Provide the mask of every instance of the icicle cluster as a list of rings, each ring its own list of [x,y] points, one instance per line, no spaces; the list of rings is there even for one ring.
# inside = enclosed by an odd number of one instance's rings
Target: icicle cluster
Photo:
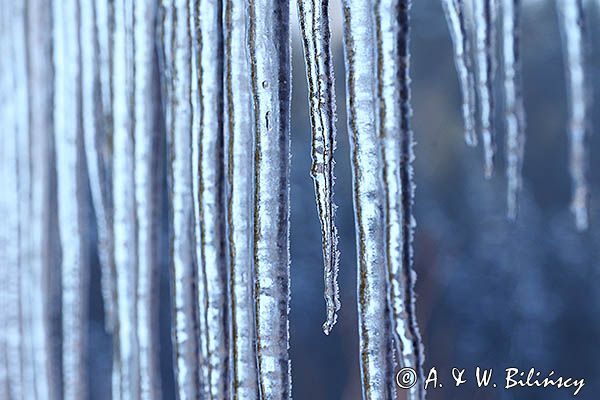
[[[455,61],[463,99],[462,105],[466,140],[469,145],[476,145],[475,123],[475,92],[478,98],[479,130],[483,141],[485,176],[489,178],[493,173],[496,143],[494,121],[495,94],[494,89],[496,58],[497,14],[501,16],[503,98],[504,102],[504,121],[506,137],[507,216],[513,220],[517,217],[519,195],[522,185],[522,170],[525,142],[525,114],[522,94],[520,48],[520,16],[521,0],[471,0],[441,0],[452,37]],[[588,201],[586,136],[589,130],[588,117],[590,97],[586,84],[587,76],[585,40],[586,36],[583,5],[581,0],[556,0],[563,43],[569,107],[569,122],[568,131],[570,146],[569,155],[570,163],[569,168],[572,179],[572,193],[571,209],[574,215],[577,229],[584,230],[588,227]],[[471,66],[474,57],[475,71]],[[468,31],[470,27],[474,28],[473,32]]]
[[[162,244],[168,241],[174,374],[178,399],[291,399],[291,363],[289,355],[290,253],[289,249],[291,52],[289,2],[260,0],[53,0],[0,1],[0,117],[3,139],[0,148],[1,218],[0,245],[0,399],[80,399],[88,397],[88,306],[93,253],[98,252],[107,331],[112,334],[112,398],[117,399],[157,399],[163,397],[158,318]],[[424,352],[415,311],[413,137],[411,129],[410,58],[410,0],[343,0],[343,10],[348,122],[355,212],[361,381],[364,399],[392,399],[397,395],[394,375],[399,366],[415,369],[419,383],[406,393],[410,400],[424,400],[423,372]],[[520,71],[520,0],[441,0],[451,32],[463,104],[466,144],[483,143],[485,176],[492,176],[496,144],[494,123],[497,14],[501,16],[502,52],[509,218],[516,218],[526,135]],[[323,331],[330,334],[340,308],[338,281],[338,237],[333,196],[336,137],[336,108],[328,1],[297,0],[304,48],[312,132],[311,168],[322,235],[326,313]],[[557,0],[565,50],[569,103],[570,170],[573,182],[572,208],[579,230],[588,227],[585,141],[589,107],[582,0]],[[61,330],[52,324],[59,318]]]

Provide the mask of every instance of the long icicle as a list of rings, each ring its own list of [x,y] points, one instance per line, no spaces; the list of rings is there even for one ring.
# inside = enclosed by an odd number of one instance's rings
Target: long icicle
[[[17,112],[13,96],[14,89],[13,76],[15,67],[12,63],[12,51],[13,9],[3,1],[0,13],[1,34],[4,40],[0,40],[1,50],[4,55],[0,62],[2,67],[1,74],[2,118],[1,122],[4,134],[2,142],[3,156],[1,161],[3,166],[2,181],[2,186],[6,192],[1,196],[4,204],[3,226],[5,241],[3,248],[5,265],[3,264],[6,291],[3,293],[7,307],[1,310],[3,314],[5,327],[6,381],[8,394],[7,398],[16,399],[22,399],[25,392],[23,386],[22,371],[20,322],[19,273],[19,219],[18,210],[17,139],[16,118]]]
[[[231,308],[231,351],[230,355],[231,373],[231,395],[234,400],[254,400],[259,398],[255,342],[256,334],[253,284],[254,270],[253,243],[254,155],[248,149],[254,148],[254,117],[252,103],[249,56],[246,48],[248,15],[245,2],[233,0],[225,0],[224,9],[224,66],[225,124],[224,124],[228,189],[227,198],[227,223],[229,259],[229,281]]]
[[[454,58],[463,100],[462,105],[462,111],[465,129],[465,140],[468,146],[476,146],[478,141],[477,139],[475,117],[476,119],[475,73],[472,66],[469,36],[465,14],[465,7],[464,0],[442,0],[445,16],[448,24],[453,45]]]
[[[254,248],[257,344],[256,342],[260,396],[267,400],[291,398],[291,364],[289,356],[289,311],[290,293],[289,244],[290,104],[291,96],[289,14],[289,1],[249,0],[249,48],[251,64],[252,90],[255,114],[255,163]]]
[[[165,54],[165,65],[169,72],[165,88],[167,92],[166,115],[168,155],[168,175],[171,211],[170,248],[172,263],[173,317],[173,342],[175,354],[175,376],[178,398],[182,400],[197,399],[200,395],[198,380],[200,375],[199,366],[199,345],[197,273],[195,263],[194,220],[192,170],[192,110],[191,106],[192,48],[189,3],[184,0],[163,3],[165,14],[163,20],[162,37]]]
[[[8,5],[11,12],[11,51],[8,56],[12,64],[12,86],[10,90],[14,104],[14,132],[16,136],[17,176],[17,191],[18,201],[17,205],[18,223],[18,269],[19,291],[19,328],[21,333],[20,344],[22,391],[23,398],[33,398],[37,396],[36,390],[37,378],[33,339],[38,335],[33,331],[34,325],[32,307],[35,295],[32,289],[33,274],[35,266],[34,251],[32,236],[34,227],[39,221],[33,220],[31,215],[33,202],[32,196],[31,165],[31,150],[29,120],[29,105],[27,91],[28,75],[26,27],[27,4],[23,2],[16,2]]]
[[[138,266],[136,295],[137,299],[137,324],[136,329],[139,347],[139,399],[161,399],[161,388],[159,358],[158,300],[159,256],[159,246],[158,239],[160,194],[157,190],[160,178],[155,169],[161,160],[157,150],[161,133],[158,119],[160,108],[158,87],[156,83],[158,76],[158,65],[155,48],[157,6],[154,0],[139,0],[134,3],[134,49],[135,53],[134,66],[134,99],[135,185],[135,193],[137,224],[137,246]]]
[[[519,39],[520,31],[520,0],[502,0],[503,54],[504,105],[506,116],[506,129],[507,133],[506,142],[506,173],[508,181],[507,202],[507,214],[510,219],[516,219],[518,211],[518,201],[522,183],[522,169],[525,140],[525,119],[521,83],[521,75]]]
[[[192,124],[192,182],[194,213],[195,259],[197,271],[198,315],[200,376],[199,381],[200,398],[210,398],[210,382],[211,370],[209,366],[209,350],[207,316],[207,285],[205,269],[202,268],[203,250],[200,240],[202,235],[202,228],[203,224],[200,211],[201,207],[200,175],[201,171],[200,167],[201,131],[200,127],[202,111],[199,105],[199,95],[198,91],[199,81],[198,77],[201,76],[200,63],[196,61],[200,50],[199,33],[195,19],[197,2],[193,0],[190,4],[190,18],[192,49],[191,61],[192,65],[191,90]]]
[[[395,367],[388,295],[385,220],[385,196],[382,173],[384,165],[378,133],[379,123],[378,119],[377,44],[375,8],[371,1],[357,0],[344,0],[343,4],[347,91],[348,126],[351,147],[358,269],[357,273],[358,285],[357,299],[358,303],[360,361],[363,399],[392,399],[396,396],[393,376]]]
[[[84,134],[86,154],[92,199],[96,217],[98,234],[98,249],[101,269],[102,289],[105,313],[105,322],[109,331],[114,332],[116,321],[116,282],[115,277],[112,196],[112,132],[110,58],[110,40],[108,36],[112,22],[108,0],[93,1],[89,0],[81,0],[81,28],[82,42],[89,44],[82,47],[83,104]]]
[[[139,393],[139,369],[138,346],[136,330],[137,324],[136,292],[137,270],[137,256],[135,194],[135,168],[134,163],[135,151],[133,109],[134,100],[133,63],[133,2],[129,0],[115,3],[113,74],[114,79],[113,94],[114,149],[113,160],[114,232],[115,260],[118,300],[118,323],[120,367],[120,383],[116,383],[119,392],[124,399],[137,398]]]
[[[414,191],[412,163],[414,158],[413,147],[413,134],[410,127],[411,108],[409,67],[410,63],[409,43],[410,43],[409,18],[410,0],[381,0],[376,3],[378,58],[379,133],[382,143],[383,170],[384,178],[386,229],[385,234],[391,319],[397,356],[401,367],[409,367],[416,371],[418,383],[408,391],[408,399],[421,400],[425,398],[423,369],[424,355],[415,309],[415,295],[414,288],[416,276],[413,266],[413,231],[415,224],[412,210]]]
[[[338,235],[334,220],[336,207],[333,201],[334,169],[335,162],[333,156],[336,145],[336,131],[335,126],[336,118],[335,85],[330,43],[329,12],[329,0],[318,1],[310,0],[298,0],[298,11],[303,40],[307,78],[309,89],[309,101],[311,112],[312,140],[312,157],[311,174],[313,178],[321,228],[324,264],[324,296],[326,303],[326,320],[323,325],[324,333],[328,335],[337,321],[337,312],[340,308],[339,290],[337,278],[339,266]]]
[[[587,181],[586,131],[588,130],[588,113],[589,93],[586,86],[588,83],[584,42],[586,33],[582,0],[556,0],[559,13],[559,19],[564,50],[565,67],[567,78],[567,87],[569,106],[569,124],[568,129],[570,145],[569,154],[569,166],[572,182],[572,191],[571,210],[574,215],[577,229],[581,231],[588,228],[588,203],[589,191]]]
[[[494,112],[494,89],[493,91],[495,68],[495,42],[494,38],[495,34],[496,15],[496,0],[473,0],[473,11],[475,24],[477,83],[476,85],[479,97],[480,119],[480,125],[484,151],[484,172],[487,179],[492,176],[494,167],[496,146],[495,141]]]
[[[32,309],[32,322],[33,350],[35,365],[36,394],[38,399],[58,399],[60,395],[60,376],[56,371],[59,361],[51,350],[52,342],[58,338],[53,336],[50,327],[50,310],[55,305],[50,295],[50,287],[47,283],[52,269],[56,266],[52,256],[53,250],[48,239],[52,233],[51,214],[56,212],[51,202],[52,183],[51,178],[54,168],[52,156],[52,94],[53,70],[50,61],[52,57],[52,19],[51,4],[43,0],[29,0],[27,12],[27,38],[29,82],[29,138],[31,150],[30,160],[31,164],[31,210],[32,232],[31,237],[33,252],[31,284],[33,301],[31,305]]]
[[[201,247],[201,257],[198,261],[199,275],[204,277],[204,297],[205,304],[199,311],[205,313],[205,339],[208,353],[207,366],[211,399],[227,398],[229,394],[229,326],[226,247],[224,183],[223,110],[223,57],[222,0],[198,0],[195,12],[197,50],[198,98],[199,114],[200,134],[199,155],[199,194],[200,237],[196,239]]]
[[[58,207],[59,227],[62,251],[62,317],[63,347],[63,399],[70,400],[85,398],[88,393],[85,358],[87,299],[88,294],[87,283],[89,268],[85,234],[86,228],[87,202],[82,130],[80,129],[81,107],[80,69],[79,64],[78,4],[76,0],[54,1],[54,47],[55,89],[54,126],[57,167],[58,191]]]

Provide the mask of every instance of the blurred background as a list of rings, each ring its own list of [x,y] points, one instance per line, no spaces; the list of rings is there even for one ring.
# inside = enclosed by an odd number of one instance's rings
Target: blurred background
[[[583,399],[597,399],[600,392],[600,184],[600,137],[592,132],[589,143],[590,154],[591,212],[589,231],[577,233],[569,208],[570,194],[567,153],[565,77],[555,4],[552,0],[523,0],[522,27],[523,84],[527,126],[523,189],[518,220],[513,224],[506,219],[506,179],[504,171],[504,132],[501,109],[497,109],[499,157],[496,172],[492,180],[483,179],[482,148],[468,148],[464,143],[461,101],[448,31],[440,0],[412,1],[412,66],[413,128],[417,144],[415,149],[416,219],[417,312],[426,352],[425,371],[435,366],[445,387],[429,390],[428,399],[563,399],[572,397],[571,389],[478,389],[473,381],[454,389],[450,373],[452,367],[467,368],[466,377],[470,379],[476,366],[494,369],[496,376],[509,367],[539,370],[544,378],[551,369],[558,375],[584,378],[586,385],[577,397]],[[292,299],[290,316],[293,393],[297,400],[355,400],[360,398],[356,301],[356,263],[348,137],[346,127],[343,56],[339,0],[331,1],[338,109],[335,200],[339,207],[337,218],[340,236],[340,282],[342,305],[337,325],[328,337],[321,332],[324,313],[321,242],[310,168],[310,129],[305,71],[293,1],[293,54],[291,267]],[[90,361],[91,393],[93,399],[107,399],[110,394],[110,338],[104,331],[97,259],[92,278]],[[162,366],[165,398],[174,398],[170,343],[167,262],[165,258],[161,294]],[[600,40],[598,2],[587,1],[586,6],[591,54],[589,82],[600,98]],[[592,126],[600,127],[599,103],[592,107]],[[497,104],[502,104],[500,81],[496,92]]]

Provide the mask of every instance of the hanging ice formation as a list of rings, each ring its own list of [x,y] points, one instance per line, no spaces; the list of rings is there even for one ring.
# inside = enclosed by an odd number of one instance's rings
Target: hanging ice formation
[[[333,156],[336,144],[336,119],[335,86],[330,42],[329,17],[329,0],[318,2],[308,0],[298,0],[298,11],[304,47],[306,71],[309,89],[309,101],[312,131],[312,161],[311,172],[314,182],[318,213],[321,225],[324,266],[324,278],[326,309],[326,320],[323,325],[324,334],[329,334],[337,319],[337,312],[340,308],[338,280],[339,254],[337,249],[338,235],[334,220],[336,207],[333,201],[334,169],[335,162]]]
[[[556,0],[564,50],[565,68],[567,75],[567,88],[569,107],[569,117],[568,132],[570,145],[569,152],[569,166],[572,182],[572,189],[571,210],[574,215],[577,229],[584,230],[588,228],[588,198],[587,171],[586,136],[588,128],[588,97],[586,59],[584,42],[586,33],[582,0]]]
[[[507,198],[507,214],[510,219],[515,219],[518,211],[518,199],[522,184],[522,178],[521,174],[525,141],[525,122],[523,101],[521,91],[520,54],[519,42],[520,28],[520,0],[502,0],[502,33],[504,97],[506,136],[506,173],[508,181]]]
[[[0,341],[0,399],[80,399],[88,397],[88,308],[92,254],[98,251],[107,330],[112,334],[112,397],[116,399],[156,399],[168,394],[160,373],[162,360],[159,348],[159,273],[169,262],[175,392],[178,399],[291,399],[291,365],[289,350],[290,74],[289,2],[260,0],[97,0],[28,0],[23,2],[1,1],[0,13],[0,95],[0,186],[5,190],[0,198]],[[355,212],[361,381],[364,399],[392,399],[396,394],[394,374],[398,367],[413,367],[422,383],[424,355],[415,310],[413,246],[413,137],[410,125],[409,0],[343,0],[348,122]],[[494,89],[496,13],[501,10],[503,99],[505,112],[508,216],[516,218],[523,160],[525,120],[520,73],[520,0],[474,0],[472,13],[466,0],[441,0],[450,30],[461,93],[466,143],[475,146],[481,133],[487,177],[492,174],[495,156]],[[297,0],[307,75],[312,133],[312,174],[322,234],[326,309],[325,334],[332,332],[339,308],[337,233],[333,197],[336,108],[328,1]],[[586,179],[586,141],[589,108],[583,0],[556,0],[564,47],[569,111],[570,170],[573,187],[572,209],[578,229],[588,227],[588,187]],[[416,385],[406,393],[410,400],[425,399],[424,385]],[[169,259],[162,263],[160,247],[169,243]],[[160,178],[166,169],[166,185]]]
[[[442,3],[449,28],[454,50],[454,57],[463,99],[462,106],[462,110],[465,128],[465,140],[468,145],[473,146],[477,145],[476,122],[475,74],[473,68],[471,60],[471,50],[469,36],[468,25],[464,0],[442,0]]]

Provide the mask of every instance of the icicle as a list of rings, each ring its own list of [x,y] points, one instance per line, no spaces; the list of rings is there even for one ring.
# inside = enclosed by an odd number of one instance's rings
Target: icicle
[[[567,87],[569,103],[569,125],[568,129],[570,142],[569,159],[569,166],[572,182],[572,191],[571,210],[575,217],[576,226],[578,230],[585,230],[588,226],[588,204],[589,190],[587,184],[586,170],[587,166],[586,142],[587,118],[589,95],[588,89],[584,42],[586,34],[582,0],[557,0],[563,45],[564,49],[565,66],[567,77]]]
[[[162,28],[162,37],[165,67],[168,72],[163,86],[167,93],[166,114],[169,173],[168,175],[171,211],[170,244],[172,262],[173,318],[173,342],[175,353],[175,378],[177,386],[178,398],[182,400],[198,398],[200,394],[198,385],[199,369],[199,344],[197,275],[195,267],[194,228],[192,181],[192,142],[191,78],[192,74],[191,56],[192,50],[189,4],[184,0],[176,0],[172,2],[163,1],[164,14]]]
[[[334,169],[335,162],[333,156],[336,144],[335,124],[336,120],[335,87],[330,41],[329,18],[329,1],[298,0],[298,11],[303,38],[306,70],[309,89],[309,102],[311,110],[312,142],[312,159],[311,174],[313,178],[321,227],[324,263],[324,276],[326,308],[326,320],[323,325],[324,333],[328,335],[337,321],[337,312],[340,308],[339,291],[337,279],[338,274],[339,254],[337,247],[338,238],[337,229],[334,223],[335,205],[333,201]]]
[[[513,220],[517,217],[519,195],[522,184],[521,173],[525,140],[525,122],[523,102],[521,91],[519,38],[520,32],[520,0],[503,0],[502,4],[503,40],[503,64],[504,94],[507,136],[506,141],[506,155],[507,165],[506,170],[508,181],[507,204],[507,216]]]
[[[85,398],[87,395],[85,353],[87,300],[88,292],[87,282],[89,270],[85,233],[87,212],[85,170],[82,132],[79,125],[81,88],[80,83],[78,28],[79,21],[77,1],[73,0],[54,1],[54,50],[55,90],[54,125],[57,167],[58,189],[58,207],[59,227],[62,250],[62,299],[63,363],[63,398],[68,400]]]
[[[118,303],[117,315],[118,319],[119,363],[121,370],[117,372],[121,380],[118,390],[124,399],[139,398],[139,352],[136,332],[137,324],[136,290],[137,274],[137,262],[135,182],[135,172],[134,111],[132,107],[134,103],[134,89],[133,28],[133,2],[128,0],[115,3],[113,71],[113,106],[114,136],[113,173],[115,266],[117,283]]]
[[[198,89],[200,72],[200,65],[197,61],[197,55],[200,47],[198,39],[199,33],[196,28],[194,2],[190,2],[190,19],[192,47],[191,64],[192,64],[191,89],[192,124],[192,181],[194,212],[195,264],[198,268],[197,288],[198,296],[198,314],[200,378],[200,398],[210,398],[210,382],[209,353],[207,315],[207,301],[206,275],[202,263],[202,246],[199,242],[202,234],[202,221],[200,211],[200,167],[201,131],[200,122],[202,115],[202,111],[199,106],[199,98]]]
[[[412,163],[414,158],[413,147],[413,136],[410,126],[411,107],[410,103],[409,50],[409,16],[410,0],[380,0],[376,9],[378,65],[379,133],[382,140],[383,177],[385,197],[385,240],[389,279],[389,298],[394,341],[400,366],[413,368],[418,374],[418,382],[424,382],[423,367],[424,355],[415,310],[415,297],[414,288],[416,277],[413,267],[413,231],[415,223],[412,211],[414,189]],[[424,385],[418,384],[409,390],[407,399],[425,399]]]
[[[484,171],[487,178],[492,176],[494,167],[495,151],[494,100],[494,89],[493,91],[495,64],[495,48],[496,0],[474,0],[474,16],[475,26],[477,81],[477,88],[479,97],[480,119],[484,151]]]
[[[463,99],[462,110],[465,128],[465,140],[468,145],[473,146],[477,146],[477,140],[475,120],[476,114],[475,77],[471,61],[471,54],[469,40],[469,34],[465,14],[465,7],[464,0],[442,0],[442,3],[449,28],[452,40],[454,52],[454,59],[458,76]]]
[[[232,338],[230,358],[232,367],[232,399],[237,400],[251,400],[259,398],[255,342],[256,333],[255,328],[253,281],[254,272],[253,263],[253,246],[254,154],[248,150],[254,148],[254,120],[250,76],[250,64],[246,46],[248,17],[245,3],[233,0],[225,0],[224,9],[224,42],[225,124],[224,124],[228,190],[227,203],[227,215],[231,311],[231,326]]]
[[[137,224],[137,250],[138,262],[137,299],[137,324],[136,328],[139,346],[139,376],[140,382],[139,399],[161,399],[160,369],[159,362],[158,295],[157,297],[159,271],[158,214],[158,203],[160,199],[159,175],[156,171],[160,156],[156,150],[161,132],[157,122],[160,109],[158,86],[155,82],[158,76],[158,68],[155,50],[155,22],[157,11],[156,3],[151,0],[139,0],[134,3],[134,46],[135,52],[134,69],[135,73],[134,82],[135,91],[134,98],[135,193]]]
[[[358,301],[360,358],[363,399],[395,399],[394,369],[395,365],[392,347],[392,335],[388,305],[385,218],[385,196],[382,173],[384,166],[378,134],[379,123],[377,116],[379,102],[377,74],[381,66],[375,46],[379,45],[374,11],[377,9],[371,1],[359,0],[343,0],[344,24],[344,41],[346,64],[348,124],[351,145],[358,267]],[[394,18],[397,14],[388,16]]]
[[[289,272],[289,128],[291,88],[290,62],[289,5],[287,1],[275,2],[267,0],[249,0],[249,48],[251,64],[252,87],[255,115],[255,149],[254,246],[257,347],[257,355],[260,395],[264,400],[291,398],[291,365],[289,355],[289,301],[290,291]]]
[[[197,49],[198,97],[200,133],[199,154],[199,202],[200,236],[196,239],[201,247],[200,257],[198,261],[199,275],[205,279],[202,299],[205,303],[200,305],[200,313],[204,312],[206,326],[202,329],[208,353],[207,365],[211,399],[228,398],[228,381],[229,321],[227,297],[227,275],[225,218],[223,145],[223,56],[222,5],[220,1],[208,0],[199,0],[195,12]]]
[[[110,78],[110,67],[108,30],[111,25],[107,0],[98,1],[81,0],[80,6],[81,20],[81,41],[89,44],[82,47],[83,120],[86,157],[88,167],[92,199],[96,217],[98,234],[98,248],[102,274],[102,290],[106,316],[106,327],[112,332],[116,323],[116,287],[114,258],[112,194],[112,134]]]
[[[51,334],[49,310],[53,307],[48,281],[50,276],[50,270],[56,267],[52,254],[51,242],[48,238],[52,233],[51,215],[56,212],[51,201],[52,184],[51,178],[54,171],[52,137],[52,93],[53,71],[51,63],[52,55],[52,14],[51,4],[44,0],[29,0],[27,11],[27,38],[29,82],[29,136],[31,179],[31,207],[30,216],[32,253],[30,289],[31,295],[33,354],[35,374],[35,388],[37,399],[58,399],[60,395],[60,375],[56,370],[60,364],[51,350],[52,342],[59,339]]]
[[[1,147],[3,153],[0,162],[2,169],[2,182],[3,194],[0,198],[3,206],[2,223],[0,227],[3,233],[3,244],[0,250],[3,256],[1,268],[4,288],[2,294],[6,307],[1,310],[3,318],[3,342],[6,361],[6,389],[9,399],[22,399],[24,394],[22,371],[20,322],[19,273],[19,232],[17,157],[17,131],[16,127],[17,111],[13,95],[14,90],[13,77],[15,70],[11,53],[13,22],[12,8],[4,2],[0,8],[0,27],[1,31],[0,50],[4,56],[0,58],[0,81],[2,85],[0,92],[2,99],[2,113],[0,121],[3,133]]]

